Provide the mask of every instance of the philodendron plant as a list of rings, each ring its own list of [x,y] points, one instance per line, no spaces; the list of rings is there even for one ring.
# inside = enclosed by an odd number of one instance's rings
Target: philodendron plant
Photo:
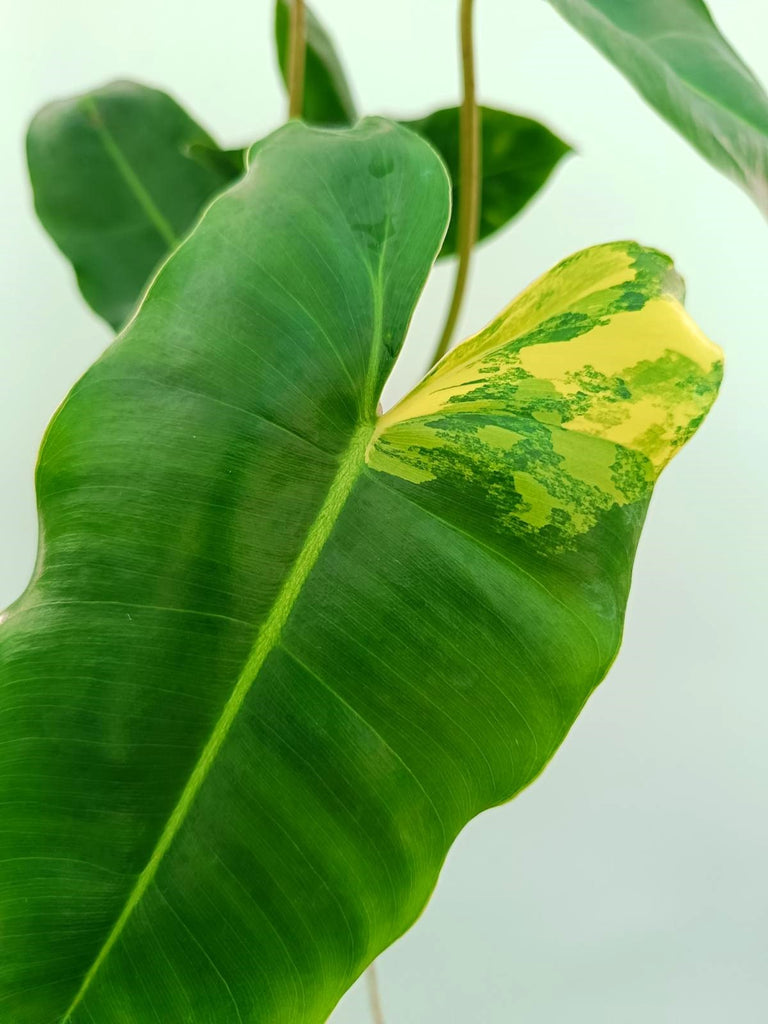
[[[394,408],[380,413],[379,400],[434,259],[459,251],[457,287],[439,349],[447,349],[473,241],[508,222],[544,180],[568,147],[528,118],[477,107],[473,85],[470,1],[461,8],[465,96],[461,108],[402,123],[374,116],[359,120],[338,59],[323,28],[298,3],[277,5],[277,40],[296,118],[246,150],[222,150],[171,98],[147,87],[120,83],[47,108],[34,119],[27,144],[37,211],[74,266],[84,297],[120,334],[59,407],[42,443],[36,478],[41,540],[33,580],[0,620],[0,1019],[18,1024],[320,1024],[359,974],[412,923],[426,903],[453,839],[474,814],[512,798],[542,771],[618,651],[635,549],[657,475],[702,422],[721,383],[721,354],[684,312],[682,283],[667,256],[631,241],[598,245],[564,259],[475,335],[452,350]],[[765,179],[757,86],[731,53],[730,80],[708,56],[726,48],[699,0],[569,3],[556,1],[709,156],[760,194]],[[676,25],[685,60],[661,41]]]

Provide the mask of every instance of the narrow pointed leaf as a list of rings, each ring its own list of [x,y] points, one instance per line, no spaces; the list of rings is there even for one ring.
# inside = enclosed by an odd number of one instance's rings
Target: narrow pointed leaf
[[[306,9],[306,60],[302,117],[309,123],[321,125],[347,125],[353,123],[357,117],[355,106],[342,64],[331,38],[311,10]],[[288,83],[289,45],[291,6],[290,0],[276,0],[275,11],[275,39],[279,68],[286,87]]]
[[[768,97],[762,85],[721,34],[703,0],[550,0],[553,6],[590,41],[632,82],[642,96],[716,168],[745,188],[764,213],[768,213]]]
[[[372,119],[345,133],[289,124],[252,152],[246,177],[210,206],[193,233],[163,266],[130,326],[73,390],[49,427],[37,469],[42,544],[33,582],[0,624],[0,929],[3,939],[0,1012],[15,1024],[143,1024],[189,1020],[233,1024],[319,1024],[365,965],[411,924],[427,900],[452,840],[471,816],[514,795],[544,767],[617,651],[637,538],[654,478],[707,412],[719,381],[720,355],[686,316],[669,259],[628,242],[587,250],[545,276],[484,331],[449,355],[399,407],[378,420],[374,410],[448,219],[448,181],[434,150],[402,127]]]
[[[132,82],[118,82],[76,97],[50,104],[37,113],[27,133],[27,155],[36,211],[44,227],[74,267],[80,289],[88,304],[117,330],[128,319],[147,283],[169,251],[182,239],[212,197],[243,172],[235,157],[220,150],[206,132],[167,94]]]
[[[543,186],[558,163],[570,150],[569,146],[537,121],[497,109],[481,107],[482,160],[481,165],[481,201],[478,240],[486,239],[511,221]],[[457,217],[460,187],[459,132],[459,107],[453,107],[436,111],[421,119],[401,122],[428,140],[439,152],[446,164],[453,184],[452,216],[440,256],[455,254],[457,246]]]

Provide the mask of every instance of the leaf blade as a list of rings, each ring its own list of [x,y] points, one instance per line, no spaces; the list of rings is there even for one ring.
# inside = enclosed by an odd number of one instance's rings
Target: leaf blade
[[[0,623],[0,801],[8,808],[0,840],[0,917],[6,930],[0,1004],[21,1024],[56,1018],[71,1006],[70,1024],[183,1018],[320,1023],[363,967],[414,920],[430,894],[451,841],[472,815],[519,792],[541,771],[616,653],[635,549],[652,480],[630,501],[596,508],[595,522],[557,546],[488,513],[504,473],[476,455],[478,426],[463,431],[462,473],[415,483],[379,465],[382,440],[415,417],[400,411],[375,423],[376,398],[394,360],[448,217],[448,183],[441,163],[427,145],[402,128],[373,120],[349,132],[319,132],[293,122],[253,150],[247,177],[216,202],[159,273],[132,324],[75,388],[49,428],[38,468],[42,550],[33,584]],[[605,319],[642,317],[653,287],[637,300],[637,265],[651,262],[650,280],[667,297],[668,260],[638,247],[613,246],[574,256],[575,280],[548,275],[480,336],[447,357],[410,401],[435,394],[437,376],[493,358],[492,387],[510,370],[494,340],[529,353],[578,343],[554,333],[579,322],[589,338]],[[199,785],[187,788],[221,722],[227,726]],[[549,427],[540,406],[522,413],[530,432]],[[128,916],[120,916],[147,864],[153,865]],[[704,346],[688,320],[679,317],[672,330]],[[484,410],[503,430],[505,409]],[[578,426],[592,453],[600,441]],[[605,475],[599,454],[585,468]],[[430,428],[445,411],[429,407]]]
[[[506,111],[484,106],[480,108],[482,146],[480,215],[478,237],[479,242],[493,235],[515,218],[545,184],[560,161],[572,151],[570,146],[537,121]],[[457,213],[459,206],[460,179],[459,142],[459,107],[437,110],[423,118],[400,122],[425,138],[437,149],[447,166],[453,187],[453,210],[441,257],[455,255],[457,248]]]
[[[184,992],[152,991],[130,984],[131,962],[122,951],[151,903],[174,935],[184,925],[168,923],[183,911],[163,886],[166,841],[178,842],[176,828],[153,837],[150,822],[168,821],[191,768],[203,755],[232,685],[234,667],[247,668],[254,632],[282,591],[283,578],[295,564],[357,422],[375,417],[374,391],[397,353],[416,294],[442,239],[448,204],[445,172],[427,146],[402,129],[372,120],[348,138],[291,125],[259,145],[244,183],[209,209],[198,230],[163,267],[137,317],[63,404],[48,433],[37,471],[45,554],[37,581],[3,622],[0,649],[4,709],[16,704],[31,673],[41,678],[58,723],[50,742],[40,724],[24,729],[38,779],[47,773],[59,801],[43,820],[19,821],[13,854],[32,840],[34,849],[59,849],[59,861],[90,863],[91,886],[80,889],[68,872],[46,885],[40,904],[50,915],[45,957],[27,957],[38,917],[27,918],[28,931],[5,949],[4,1004],[19,1022],[58,1014],[70,1004],[73,1020],[112,1016],[133,999],[150,1003],[130,1010],[132,1017],[159,1012],[165,999],[184,1000]],[[190,936],[190,954],[204,977],[195,1012],[217,1014],[227,988]],[[65,987],[75,952],[98,967],[78,1002],[62,1001],[50,982]],[[0,887],[3,919],[17,903],[21,861]],[[122,821],[115,844],[106,852],[92,815]],[[72,640],[84,615],[89,617],[90,654],[73,650]],[[298,253],[318,245],[325,255],[296,277]],[[235,522],[244,516],[258,526],[255,537],[234,538]],[[152,660],[164,680],[156,693],[143,687]],[[291,476],[293,526],[272,502],[285,500]],[[79,776],[84,743],[92,754],[90,784]],[[68,748],[60,732],[80,721],[84,729]],[[25,998],[31,970],[42,1005]],[[119,814],[111,812],[113,787],[122,778]],[[215,550],[226,536],[234,546],[225,560]],[[293,985],[293,960],[276,968]],[[130,707],[155,713],[141,725]],[[87,920],[86,940],[77,939],[78,920]],[[89,892],[99,891],[99,905],[89,913]],[[125,758],[134,766],[130,782],[120,765]],[[147,876],[153,849],[164,853]],[[43,884],[33,870],[27,893]],[[51,674],[68,685],[48,689]],[[116,969],[121,984],[104,983]],[[356,311],[350,330],[348,301]]]
[[[703,0],[641,0],[631,5],[612,0],[549,0],[554,8],[608,58],[629,80],[655,110],[678,130],[711,164],[742,187],[764,213],[768,212],[768,98],[762,85],[721,34]]]
[[[213,157],[202,163],[190,152],[199,147],[213,154],[221,152],[213,141],[167,94],[135,83],[116,82],[72,99],[59,101],[42,109],[31,122],[27,137],[27,159],[37,215],[52,238],[74,267],[81,292],[93,310],[117,330],[127,321],[153,272],[186,233],[210,199],[239,175],[236,163]]]
[[[309,123],[324,126],[353,124],[357,119],[357,112],[341,61],[330,36],[311,10],[306,8],[306,58],[302,117]],[[275,0],[275,43],[279,67],[284,85],[288,87],[289,40],[290,24],[290,0]]]
[[[668,257],[630,242],[589,248],[567,259],[530,287],[488,327],[447,355],[402,402],[380,420],[373,450],[384,471],[417,485],[447,476],[467,480],[470,472],[461,462],[462,449],[470,443],[476,472],[505,474],[513,483],[495,497],[495,518],[503,518],[507,528],[552,551],[564,550],[599,521],[600,510],[627,506],[648,496],[656,477],[697,428],[716,397],[722,377],[722,353],[701,332],[682,307],[683,286]]]

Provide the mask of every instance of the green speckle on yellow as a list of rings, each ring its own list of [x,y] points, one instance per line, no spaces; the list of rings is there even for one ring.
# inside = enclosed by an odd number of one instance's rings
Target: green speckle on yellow
[[[667,256],[625,241],[578,252],[538,280],[484,329],[449,353],[408,396],[380,420],[368,455],[371,467],[419,486],[449,485],[459,494],[468,488],[481,493],[500,530],[520,531],[534,543],[538,530],[547,549],[563,548],[577,534],[591,528],[607,510],[646,498],[658,473],[699,425],[715,398],[722,374],[721,351],[704,336],[682,306],[683,287]]]

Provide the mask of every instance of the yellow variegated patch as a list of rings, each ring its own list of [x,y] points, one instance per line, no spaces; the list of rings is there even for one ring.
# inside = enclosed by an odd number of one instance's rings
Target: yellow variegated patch
[[[499,527],[535,536],[547,549],[560,548],[595,524],[599,513],[645,498],[662,468],[697,428],[714,400],[722,377],[722,351],[704,336],[682,306],[683,286],[668,257],[628,241],[591,248],[575,254],[538,280],[482,331],[449,353],[402,402],[381,418],[367,454],[370,467],[419,485],[453,484],[461,490],[478,490],[489,501]]]

